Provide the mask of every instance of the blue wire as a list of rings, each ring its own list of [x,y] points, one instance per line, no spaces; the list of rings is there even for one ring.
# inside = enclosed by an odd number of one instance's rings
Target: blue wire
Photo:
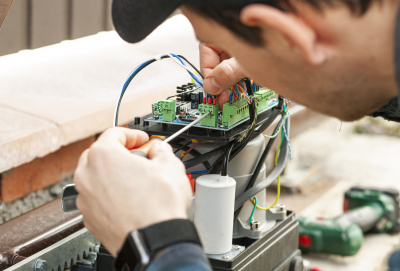
[[[190,174],[200,174],[207,173],[211,170],[202,170],[204,171],[200,171],[190,172]]]
[[[135,69],[127,79],[123,86],[121,93],[125,91],[124,90],[128,87],[127,86],[132,79],[132,77],[134,77],[136,75],[137,71],[141,69],[144,65],[148,64],[148,63],[153,60],[148,60],[150,61],[147,61],[143,63],[136,69]]]
[[[229,104],[233,103],[232,102],[233,96],[233,92],[231,92],[229,98]]]
[[[286,120],[285,121],[283,124],[283,126],[282,126],[285,137],[288,143],[289,151],[290,158],[290,162],[292,162],[292,152],[290,142],[285,128],[285,124]],[[287,116],[286,119],[288,118]]]
[[[196,82],[202,87],[203,87],[203,85],[194,74],[189,71],[187,71]],[[187,66],[180,57],[176,55],[171,53],[171,55],[178,59],[182,64],[183,65],[187,67]]]

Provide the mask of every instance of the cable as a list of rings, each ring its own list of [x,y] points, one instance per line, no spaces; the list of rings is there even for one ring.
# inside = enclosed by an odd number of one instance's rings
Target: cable
[[[125,93],[127,88],[132,80],[142,69],[146,67],[152,63],[156,61],[156,59],[154,58],[149,60],[148,60],[142,64],[136,67],[130,74],[127,78],[123,86],[117,103],[115,109],[114,114],[114,118],[113,125],[114,127],[118,125],[118,115],[121,102],[123,97]],[[160,58],[167,58],[167,56],[163,57]]]
[[[284,115],[282,119],[284,120],[280,122],[280,124],[279,129],[274,131],[274,134],[270,136],[268,135],[263,135],[267,138],[271,138],[270,139],[276,138],[279,133],[281,132],[283,125],[285,121],[288,117],[289,115],[289,111],[287,111],[285,115]]]
[[[113,125],[114,127],[118,125],[118,117],[120,105],[123,97],[130,83],[135,76],[142,70],[149,65],[159,60],[165,59],[168,58],[172,58],[177,64],[186,69],[193,78],[197,78],[194,80],[199,80],[188,68],[188,67],[183,64],[179,63],[175,58],[179,58],[178,59],[183,62],[181,58],[185,61],[195,70],[197,74],[199,74],[202,79],[204,79],[204,77],[193,64],[190,63],[187,59],[180,55],[178,56],[170,54],[160,54],[162,55],[155,56],[155,57],[144,62],[135,68],[128,76],[124,84],[123,85],[119,98],[115,107]],[[202,85],[199,81],[198,83]]]
[[[197,142],[191,147],[186,151],[181,154],[181,160],[195,148],[203,142],[204,141],[200,140]]]
[[[249,96],[253,96],[254,94],[254,92],[250,81],[249,78],[244,78],[241,80],[245,83],[247,92]]]
[[[265,207],[259,207],[261,206],[257,205],[257,202],[255,202],[255,206],[259,209],[264,210],[268,210],[274,206],[275,206],[278,201],[280,197],[280,176],[278,176],[277,181],[277,193],[276,200],[270,206],[263,208]],[[284,132],[282,130],[282,135],[280,144],[276,152],[275,159],[275,166],[276,166],[278,162],[278,158],[280,153],[280,151],[283,141],[285,138]],[[289,142],[288,139],[287,141]],[[289,147],[290,149],[290,144]]]
[[[225,149],[226,151],[226,146],[221,146],[221,147],[214,149],[197,157],[191,159],[183,162],[186,168],[190,168],[197,165],[205,162],[217,155],[224,153]]]
[[[199,171],[191,172],[189,173],[193,175],[196,174],[200,174],[207,173],[210,171],[208,170],[202,170],[204,171]]]
[[[270,138],[264,151],[261,156],[255,169],[246,187],[246,191],[247,190],[253,186],[259,174],[259,173],[264,165],[265,160],[270,150],[271,149],[276,137],[272,138]],[[274,134],[280,129],[281,125],[285,120],[283,117],[281,119],[275,128],[273,135]]]
[[[191,93],[197,90],[199,90],[199,87],[197,87],[197,88],[189,90],[179,93],[169,96],[166,98],[167,100],[171,98],[179,96],[183,94],[186,94]]]
[[[168,143],[171,145],[174,149],[176,148],[180,148],[184,150],[182,151],[185,151],[189,149],[187,146],[183,146],[180,144],[175,140],[172,141]],[[197,158],[202,156],[203,155],[199,152],[195,150],[193,150],[192,149],[191,154],[194,158],[192,159],[197,159]],[[199,164],[203,164],[206,169],[210,169],[211,167],[211,166],[207,160],[204,160],[198,163]],[[191,140],[190,143],[192,143]],[[188,168],[190,167],[185,167]]]
[[[256,207],[258,207],[257,202],[257,198],[255,197],[253,198],[254,202],[254,206],[251,213],[249,220],[249,223],[252,224],[253,222],[253,217]]]
[[[183,56],[181,55],[176,55],[179,57],[189,64],[197,73],[198,74],[200,75],[203,80],[204,78],[204,77],[200,71],[190,62]]]
[[[234,146],[233,148],[229,153],[229,161],[230,161],[245,147],[252,137],[253,134],[255,129],[255,125],[251,125],[256,117],[255,111],[256,113],[256,107],[254,99],[249,106],[249,108],[250,124],[248,128],[248,130],[250,126],[250,129],[247,134],[247,135],[244,139],[239,142],[239,138],[234,142]],[[217,174],[221,172],[223,165],[223,161],[227,161],[226,158],[228,154],[229,149],[227,149],[224,154],[217,158],[210,170],[211,175],[212,174]]]
[[[235,211],[239,209],[248,199],[254,197],[258,193],[270,185],[274,181],[276,180],[278,176],[282,173],[285,166],[288,155],[288,143],[285,138],[282,144],[280,154],[278,158],[276,167],[272,171],[266,178],[246,191],[235,200]],[[285,127],[289,135],[290,134],[289,130],[290,124],[290,118],[288,118],[285,124]]]
[[[265,160],[275,140],[275,138],[271,138],[268,142],[266,147],[263,152],[260,158],[252,175],[251,176],[249,181],[245,189],[245,192],[251,188],[254,184],[257,179],[259,174],[261,170],[264,165]],[[280,121],[278,123],[274,130],[274,135],[285,119],[282,117]],[[242,207],[243,206],[239,206],[237,211],[236,209],[235,211],[234,218],[236,219]],[[275,177],[274,180],[276,179]]]
[[[234,147],[235,143],[231,143],[227,148],[228,148],[227,153],[224,157],[224,158],[221,174],[223,176],[227,176],[228,164],[231,152],[233,147]]]
[[[186,70],[197,83],[201,86],[203,86],[203,84],[204,83],[200,82],[199,78],[192,73],[192,72],[184,63],[177,55],[173,54],[167,54],[170,58],[174,60],[174,62]]]
[[[177,147],[176,150],[174,150],[175,155],[178,151],[179,151],[189,146],[192,142],[190,139],[188,142],[183,145]]]

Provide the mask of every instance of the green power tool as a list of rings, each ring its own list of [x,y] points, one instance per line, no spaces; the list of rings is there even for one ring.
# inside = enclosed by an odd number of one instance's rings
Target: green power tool
[[[398,233],[400,229],[399,191],[392,189],[380,189],[370,188],[354,187],[345,192],[344,205],[344,213],[336,218],[327,219],[299,217],[299,246],[302,251],[307,252],[313,252],[333,254],[344,256],[351,256],[357,253],[361,247],[364,233]]]

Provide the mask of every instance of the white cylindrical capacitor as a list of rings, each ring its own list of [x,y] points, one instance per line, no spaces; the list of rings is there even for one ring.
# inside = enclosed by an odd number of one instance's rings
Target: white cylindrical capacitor
[[[229,177],[221,177],[220,175],[212,174],[204,175],[196,179],[195,200],[194,222],[199,234],[203,247],[205,253],[210,254],[221,254],[229,252],[232,248],[233,221],[234,217],[234,212],[235,190],[236,184],[234,179]]]

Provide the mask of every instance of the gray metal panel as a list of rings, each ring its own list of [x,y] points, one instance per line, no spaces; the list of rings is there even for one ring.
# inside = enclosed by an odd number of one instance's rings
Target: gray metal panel
[[[235,271],[257,271],[288,270],[290,269],[285,269],[287,265],[288,259],[298,254],[298,223],[293,212],[288,211],[288,215],[286,219],[277,223],[273,229],[260,239],[255,241],[251,241],[251,244],[245,244],[252,239],[247,238],[234,240],[234,244],[245,245],[246,247],[245,251],[235,258],[226,260],[221,259],[221,260],[210,259],[210,261],[214,271],[226,271],[230,270]]]
[[[30,26],[30,39],[29,44],[31,49],[36,48],[57,43],[69,38],[68,36],[69,32],[69,1],[61,0],[30,0],[31,5]]]
[[[71,0],[71,39],[79,38],[97,33],[103,31],[104,27],[105,13],[105,1],[95,0]]]
[[[0,30],[0,55],[4,55],[17,52],[20,50],[26,49],[28,46],[28,24],[27,20],[28,10],[27,0],[17,0],[12,2],[13,3],[3,24]]]

